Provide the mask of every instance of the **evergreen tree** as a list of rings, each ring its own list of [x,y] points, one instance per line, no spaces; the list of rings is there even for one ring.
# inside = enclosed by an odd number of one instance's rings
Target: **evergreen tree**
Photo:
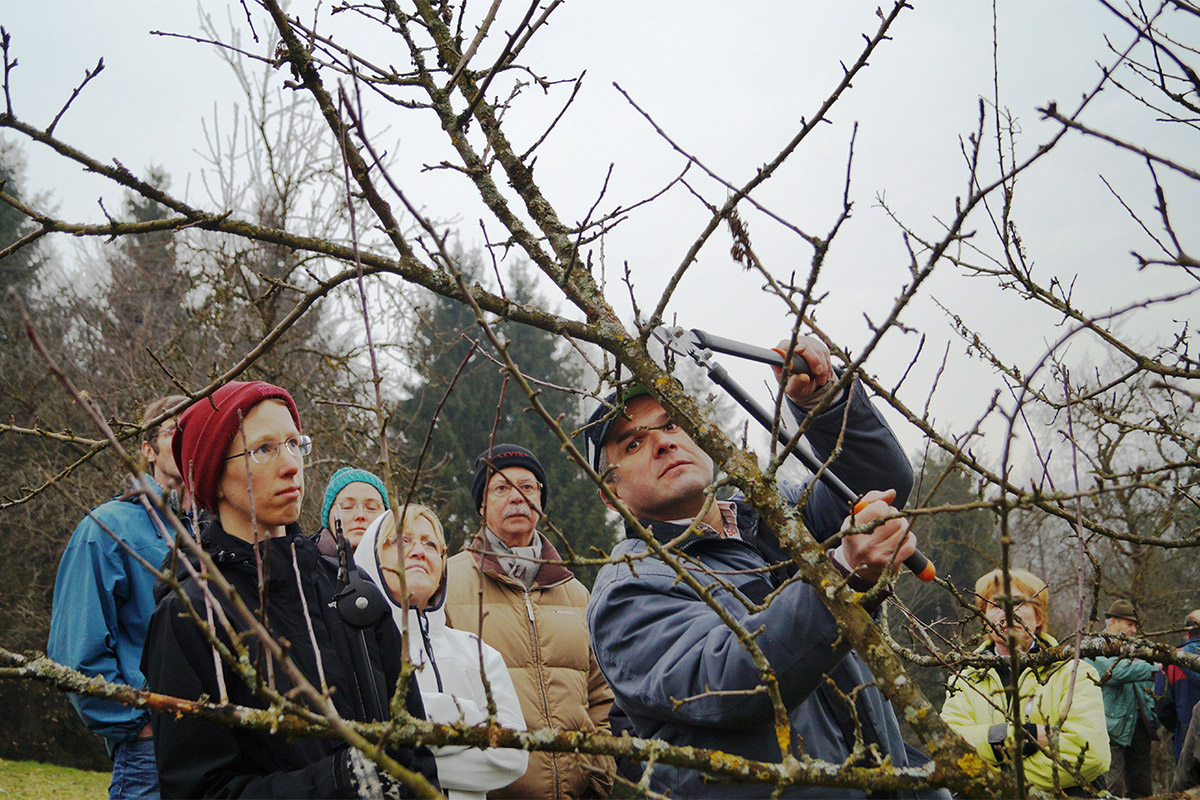
[[[104,277],[95,291],[74,298],[74,309],[86,323],[74,332],[89,368],[87,374],[89,389],[109,408],[131,409],[173,389],[163,375],[164,369],[181,382],[188,381],[191,365],[203,351],[195,336],[186,335],[190,318],[186,300],[192,280],[176,254],[178,234],[170,231],[157,231],[126,237],[105,245],[100,255]],[[143,223],[167,218],[170,213],[156,202],[127,193],[122,212],[124,221]],[[164,191],[171,183],[165,172],[152,168],[147,182]]]
[[[64,416],[77,411],[61,394],[44,364],[34,355],[14,303],[6,295],[13,288],[26,308],[44,344],[59,352],[68,314],[60,298],[45,296],[41,272],[50,255],[41,239],[0,260],[0,396],[1,422],[27,427],[38,421],[53,429]],[[80,513],[77,503],[86,508],[94,499],[87,489],[73,489],[68,503],[55,493],[50,502],[9,506],[0,511],[0,625],[6,636],[5,646],[16,651],[43,650],[48,633],[53,583],[64,544]],[[64,694],[49,686],[22,681],[0,681],[0,719],[4,720],[4,735],[0,737],[0,758],[48,760],[93,769],[103,769],[109,762],[100,741],[82,726]],[[0,506],[6,505],[58,470],[54,466],[79,455],[85,447],[3,431],[0,435]],[[0,176],[6,196],[27,204],[21,155],[14,146],[0,141]],[[9,204],[0,202],[0,250],[11,245],[37,227]],[[88,430],[81,416],[76,415],[77,430]]]
[[[421,322],[411,344],[411,359],[418,380],[409,387],[410,397],[401,403],[393,425],[405,443],[403,462],[409,473],[400,480],[408,481],[431,425],[434,432],[423,458],[418,498],[433,503],[446,527],[449,547],[454,550],[479,529],[480,517],[470,493],[475,458],[491,443],[516,443],[536,453],[547,472],[546,508],[549,522],[559,529],[576,555],[585,558],[607,554],[615,541],[616,528],[600,501],[596,487],[562,451],[559,442],[511,379],[505,386],[505,370],[486,357],[476,352],[452,384],[452,379],[472,346],[463,335],[479,340],[483,339],[469,306],[435,296],[419,312]],[[508,353],[526,376],[556,386],[572,388],[582,386],[582,369],[554,334],[501,320],[492,326],[508,343]],[[568,433],[582,425],[585,417],[578,395],[543,385],[538,398]],[[515,268],[505,289],[516,302],[541,302],[526,272]],[[573,570],[589,586],[597,568],[577,564]],[[538,526],[565,556],[566,549],[544,521]],[[479,273],[478,257],[464,257],[464,273]],[[481,341],[483,351],[495,355],[489,344]]]
[[[118,252],[109,261],[108,307],[110,315],[119,321],[127,337],[163,352],[177,340],[187,323],[186,298],[190,282],[176,255],[176,235],[169,231],[159,231],[120,240]],[[134,222],[150,222],[167,218],[167,210],[154,201],[130,195],[125,200],[125,217]],[[160,170],[152,169],[149,182],[158,188],[167,189],[170,179]]]
[[[913,517],[913,526],[921,549],[936,566],[938,577],[950,583],[968,606],[974,603],[973,587],[978,577],[999,566],[1000,546],[995,520],[991,511],[981,510],[951,511]],[[896,594],[916,620],[927,627],[927,632],[940,650],[952,643],[965,644],[964,639],[979,630],[966,624],[974,616],[953,595],[934,584],[923,583],[903,574],[897,582]],[[910,509],[929,509],[966,504],[980,499],[968,473],[951,462],[951,457],[939,450],[930,450],[914,467],[917,480],[908,504]],[[945,673],[942,669],[918,668],[912,671],[926,695],[939,708],[944,694]],[[893,634],[902,643],[924,653],[920,638],[912,635],[910,619],[894,610],[888,615]]]
[[[46,260],[41,247],[32,246],[0,259],[0,292],[5,292],[14,287],[23,298],[27,298],[36,284],[37,272]],[[22,200],[22,184],[23,159],[14,145],[0,140],[0,182],[4,193],[18,201]],[[0,249],[6,248],[33,230],[35,225],[19,211],[7,203],[0,203]]]

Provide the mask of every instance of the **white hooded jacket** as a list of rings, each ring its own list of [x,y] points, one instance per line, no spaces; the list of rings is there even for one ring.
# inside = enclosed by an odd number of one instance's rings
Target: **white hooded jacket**
[[[409,649],[428,720],[444,724],[478,725],[487,720],[487,700],[479,669],[481,648],[484,668],[497,712],[497,720],[506,728],[518,731],[526,730],[523,712],[507,667],[500,653],[472,634],[446,627],[442,605],[446,595],[446,571],[443,563],[442,580],[423,613],[411,607],[408,612]],[[524,775],[528,761],[528,752],[516,749],[447,746],[430,748],[436,758],[439,782],[450,800],[483,799],[490,790],[506,786]],[[402,631],[405,619],[402,607],[388,592],[378,561],[376,542],[384,520],[391,516],[388,510],[368,527],[355,552],[354,560],[358,567],[379,586],[390,603],[395,624]]]

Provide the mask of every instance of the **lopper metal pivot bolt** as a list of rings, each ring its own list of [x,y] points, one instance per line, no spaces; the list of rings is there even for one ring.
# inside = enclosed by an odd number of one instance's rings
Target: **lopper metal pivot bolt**
[[[713,360],[713,351],[761,362],[781,368],[790,362],[790,372],[809,374],[808,366],[802,357],[788,359],[780,352],[712,335],[697,329],[687,329],[677,326],[659,326],[651,333],[668,349],[691,358],[708,373],[711,379],[722,388],[757,421],[769,431],[774,431],[778,441],[785,446],[791,444],[792,435],[781,425],[776,428],[773,416],[729,376],[728,372]],[[825,464],[810,448],[805,440],[801,439],[790,452],[857,513],[867,504]],[[932,562],[918,550],[903,562],[922,581],[932,581],[936,576],[936,570]]]

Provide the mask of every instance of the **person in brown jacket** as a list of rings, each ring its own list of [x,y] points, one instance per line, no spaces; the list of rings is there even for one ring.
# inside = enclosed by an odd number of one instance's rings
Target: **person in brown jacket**
[[[502,654],[512,676],[529,732],[544,729],[609,733],[608,714],[614,698],[591,652],[585,614],[589,592],[561,562],[561,557],[546,536],[536,530],[547,489],[544,468],[532,452],[515,444],[499,444],[483,452],[476,460],[472,495],[482,519],[481,529],[447,565],[449,591],[444,607],[449,626],[475,633]],[[488,793],[490,798],[604,798],[611,789],[615,764],[611,757],[564,753],[532,752],[525,775],[508,786]]]

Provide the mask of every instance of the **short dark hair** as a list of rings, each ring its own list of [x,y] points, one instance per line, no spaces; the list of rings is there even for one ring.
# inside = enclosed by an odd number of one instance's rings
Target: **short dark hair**
[[[604,482],[611,485],[619,482],[616,466],[611,463],[607,454],[602,445],[596,448],[595,464],[594,469]]]

